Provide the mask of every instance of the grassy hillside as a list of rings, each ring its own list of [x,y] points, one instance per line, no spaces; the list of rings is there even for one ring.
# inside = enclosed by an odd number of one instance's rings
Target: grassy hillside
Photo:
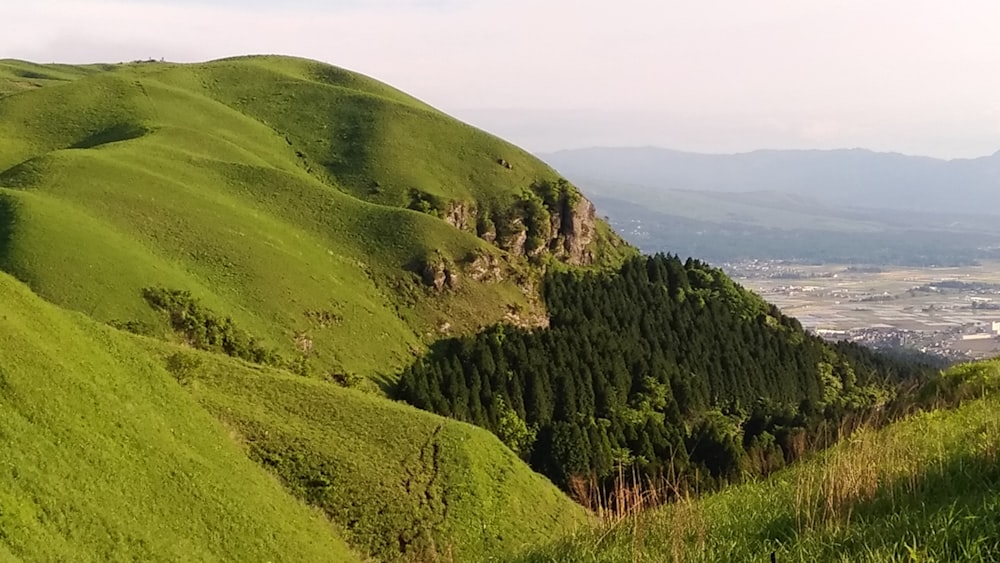
[[[5,446],[0,456],[0,545],[12,555],[27,560],[77,559],[351,561],[354,552],[384,560],[467,560],[477,553],[515,551],[557,533],[567,533],[586,521],[584,511],[519,460],[487,432],[356,391],[121,332],[47,304],[9,276],[0,274],[0,300],[5,304],[0,329],[0,430]]]
[[[991,561],[1000,558],[1000,420],[995,414],[1000,410],[1000,363],[994,362],[954,368],[948,378],[968,379],[976,387],[992,389],[985,398],[973,400],[956,409],[925,412],[877,431],[867,430],[854,434],[847,441],[800,465],[774,474],[769,478],[731,488],[698,500],[690,498],[651,512],[630,515],[606,527],[567,538],[519,557],[522,562],[713,561],[766,561],[773,552],[777,561]]]
[[[286,494],[278,483],[242,453],[224,427],[179,386],[162,365],[126,336],[74,314],[68,314],[42,301],[10,277],[0,273],[0,439],[0,555],[25,560],[254,560],[351,561],[355,558],[327,520]]]
[[[349,560],[462,561],[488,556],[504,559],[552,537],[575,533],[589,515],[487,431],[390,401],[358,376],[370,376],[386,386],[433,341],[500,323],[536,326],[550,323],[538,290],[546,270],[605,284],[614,269],[675,281],[693,307],[677,317],[710,321],[754,313],[729,300],[731,281],[702,272],[701,263],[651,270],[625,260],[635,252],[614,234],[577,190],[532,156],[372,79],[312,61],[279,57],[244,57],[188,66],[153,62],[77,67],[0,60],[0,271],[0,438],[0,555],[31,560]],[[638,355],[631,348],[613,347],[601,359],[617,358],[615,419],[618,442],[667,435],[662,428],[669,384],[660,361],[624,370],[623,358]],[[585,533],[564,545],[571,557],[630,557],[648,545],[619,526],[608,533],[614,547]],[[667,317],[635,298],[637,285],[605,298],[591,291],[589,308],[611,307],[611,318],[631,308],[642,332]],[[858,374],[781,348],[796,339],[776,339],[772,346],[787,368],[814,364],[825,385],[849,391]],[[721,414],[698,428],[710,445],[736,446]],[[584,410],[562,408],[573,442],[551,440],[586,454],[584,435],[572,429]],[[727,350],[703,339],[720,325],[697,326],[692,357],[712,358],[705,349]],[[484,356],[481,364],[497,389],[520,380]],[[752,372],[722,367],[717,356],[704,374],[732,379]],[[603,441],[604,466],[631,455]],[[590,361],[590,354],[564,346],[550,356]],[[557,386],[546,396],[568,406],[575,396]],[[519,412],[498,415],[531,436]],[[552,361],[573,378],[587,375],[564,361]],[[499,411],[486,385],[478,397]],[[568,264],[603,271],[589,278]],[[627,446],[645,456],[653,442]],[[780,323],[760,310],[761,327]],[[464,365],[449,362],[453,383]]]
[[[585,512],[542,477],[534,473],[492,435],[486,431],[353,390],[237,362],[210,354],[198,353],[187,389],[239,436],[251,457],[276,474],[293,494],[319,508],[346,531],[346,538],[360,551],[383,561],[402,555],[411,560],[468,560],[476,554],[511,552],[556,533],[570,532],[585,522]],[[176,353],[176,349],[146,341],[165,359]]]
[[[63,83],[75,80],[89,74],[102,71],[100,66],[59,65],[53,64],[44,65],[22,61],[12,60],[0,60],[0,97],[26,90],[32,90],[45,86]]]
[[[539,160],[375,80],[315,62],[281,57],[248,57],[194,65],[149,62],[81,67],[0,61],[0,270],[0,302],[5,302],[0,359],[0,435],[11,437],[0,457],[9,470],[0,500],[0,550],[25,559],[321,560],[350,561],[356,554],[381,560],[467,560],[479,554],[510,552],[581,525],[587,514],[487,432],[350,388],[366,375],[386,384],[433,340],[503,320],[524,325],[546,322],[537,287],[545,268],[562,262],[603,267],[634,252],[593,216],[593,207]],[[278,366],[253,365],[225,354]]]
[[[477,222],[489,210],[508,210],[519,201],[538,201],[531,184],[558,179],[551,169],[519,149],[456,121],[395,90],[365,77],[312,61],[277,57],[253,57],[193,65],[146,63],[71,68],[0,60],[0,267],[26,282],[42,297],[100,320],[140,323],[160,337],[168,333],[166,321],[142,300],[142,289],[153,286],[187,290],[218,315],[231,317],[240,327],[291,360],[305,353],[312,368],[321,372],[392,373],[439,334],[468,331],[505,318],[527,323],[543,314],[533,285],[539,273],[513,246],[503,249],[478,235]],[[588,251],[602,262],[617,239],[599,224]],[[505,226],[523,233],[522,218],[512,216]]]

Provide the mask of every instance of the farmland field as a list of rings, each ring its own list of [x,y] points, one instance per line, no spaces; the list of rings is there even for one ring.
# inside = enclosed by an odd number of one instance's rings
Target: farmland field
[[[932,268],[928,267],[852,267],[841,265],[807,265],[770,261],[750,261],[725,265],[725,269],[739,282],[798,319],[804,327],[831,338],[848,338],[874,345],[918,349],[954,359],[993,357],[1000,353],[1000,342],[991,323],[1000,322],[1000,262],[985,262],[972,266]]]

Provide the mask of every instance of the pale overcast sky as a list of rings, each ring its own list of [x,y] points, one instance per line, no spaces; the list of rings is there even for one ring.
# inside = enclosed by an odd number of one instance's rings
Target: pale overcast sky
[[[301,0],[268,2],[261,0],[0,0],[0,56],[44,62],[113,62],[150,57],[178,61],[199,61],[240,54],[277,53],[314,58],[368,74],[402,89],[446,111],[534,151],[590,146],[654,145],[685,150],[727,152],[767,148],[818,148],[859,147],[943,157],[981,156],[1000,150],[1000,3],[995,0],[633,0]]]

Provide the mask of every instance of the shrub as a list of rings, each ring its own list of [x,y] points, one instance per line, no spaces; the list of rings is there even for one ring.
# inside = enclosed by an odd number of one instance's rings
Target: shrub
[[[348,388],[355,388],[361,385],[364,380],[364,377],[352,372],[335,371],[337,372],[332,372],[328,375],[328,379],[340,386]]]
[[[116,329],[125,331],[134,334],[145,336],[153,336],[155,332],[152,326],[142,321],[131,320],[125,321],[115,319],[108,321],[108,325]]]
[[[198,371],[201,367],[201,360],[191,355],[181,352],[176,352],[167,358],[166,363],[166,368],[182,386],[187,386],[195,377]]]
[[[224,354],[256,363],[280,366],[284,364],[282,358],[275,352],[262,346],[256,339],[238,328],[230,317],[220,318],[203,306],[188,291],[157,288],[145,288],[142,296],[154,309],[167,313],[172,330],[183,336],[188,344],[195,348]]]

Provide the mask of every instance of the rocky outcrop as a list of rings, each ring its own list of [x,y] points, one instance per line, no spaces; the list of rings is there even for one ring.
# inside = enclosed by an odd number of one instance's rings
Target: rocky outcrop
[[[569,209],[569,216],[565,217],[553,215],[553,231],[558,221],[559,227],[558,236],[562,238],[562,248],[555,251],[562,253],[568,263],[576,265],[588,265],[594,262],[594,256],[590,246],[596,235],[596,210],[594,205],[587,199],[580,197],[576,204]]]
[[[527,232],[524,224],[524,220],[520,217],[515,217],[509,220],[507,224],[497,228],[497,235],[494,244],[500,248],[517,256],[521,256],[525,255],[525,244],[527,240]]]
[[[596,236],[596,209],[589,200],[574,194],[565,196],[556,204],[543,207],[539,204],[525,205],[523,201],[514,204],[502,219],[497,219],[495,228],[483,229],[481,224],[478,230],[480,237],[501,249],[517,256],[537,257],[548,251],[561,260],[574,265],[590,265],[595,258],[590,247]]]
[[[554,182],[536,182],[523,195],[504,207],[479,209],[475,203],[456,201],[437,211],[431,211],[459,230],[476,233],[481,239],[512,255],[537,259],[547,254],[572,265],[591,265],[595,260],[592,244],[597,236],[596,211],[594,205],[582,196],[565,179]],[[458,269],[438,253],[416,269],[426,284],[440,290],[457,285]],[[465,264],[461,270],[477,281],[501,280],[506,269],[498,264],[495,257],[484,254]],[[430,204],[431,198],[424,193],[412,192],[413,207],[422,209]]]
[[[475,207],[463,202],[452,202],[444,212],[444,220],[448,223],[462,231],[472,231],[476,224],[476,216]]]
[[[528,329],[539,328],[548,328],[550,320],[547,315],[539,313],[530,313],[524,314],[513,311],[508,311],[504,317],[504,323]]]
[[[444,260],[439,258],[425,263],[421,270],[421,275],[423,280],[426,285],[434,287],[438,291],[442,291],[446,288],[451,289],[457,288],[459,275],[455,267]]]
[[[499,282],[504,280],[504,268],[501,261],[495,255],[488,253],[483,253],[475,258],[464,270],[466,274],[473,280],[481,282]]]

